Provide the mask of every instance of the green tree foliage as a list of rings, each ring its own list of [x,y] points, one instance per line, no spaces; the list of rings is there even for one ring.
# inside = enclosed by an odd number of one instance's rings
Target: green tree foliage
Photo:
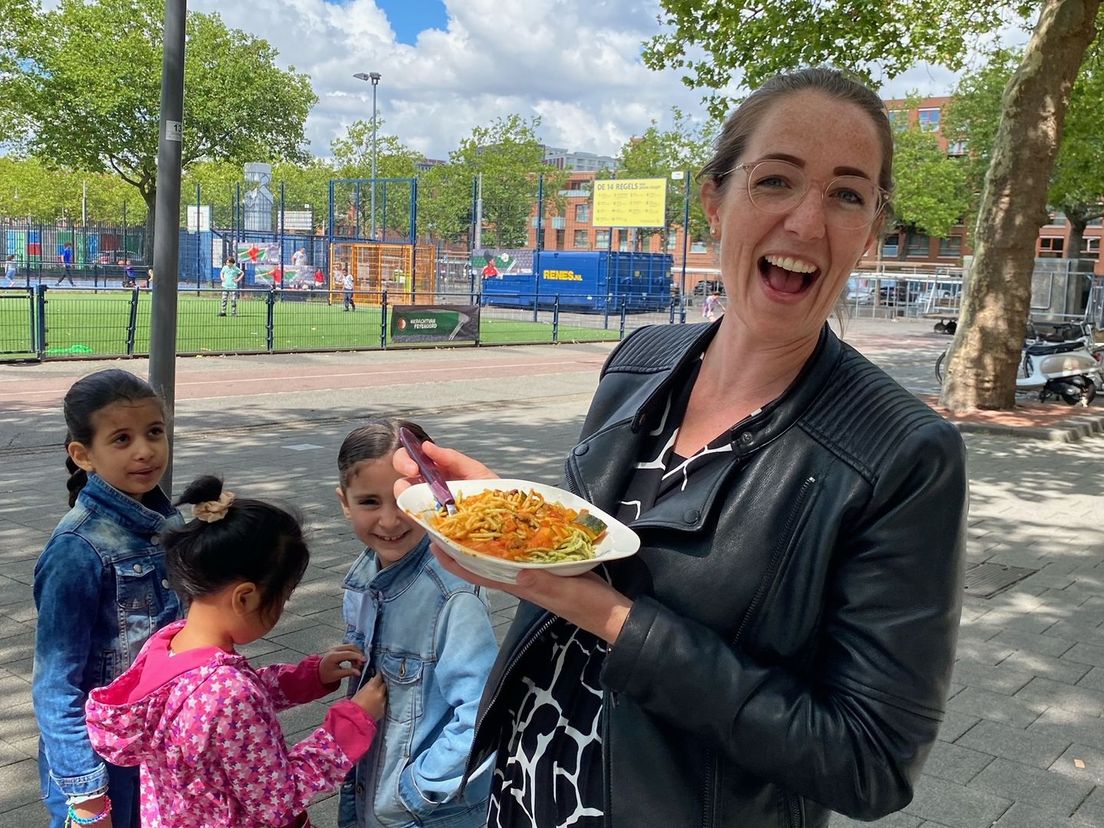
[[[1052,208],[1065,214],[1070,224],[1070,246],[1065,255],[1079,259],[1084,231],[1089,222],[1104,215],[1104,144],[1100,140],[1100,126],[1104,120],[1104,49],[1099,40],[1090,47],[1071,95],[1062,142],[1050,179],[1047,201]],[[982,67],[963,76],[956,87],[953,100],[943,119],[944,133],[949,139],[964,142],[968,153],[969,184],[973,192],[980,192],[991,157],[1002,109],[1002,94],[1023,56],[1016,50],[996,50]]]
[[[655,120],[641,136],[630,139],[620,150],[617,176],[625,178],[665,178],[670,181],[666,210],[667,226],[682,225],[684,219],[685,181],[671,180],[669,175],[674,171],[682,171],[690,175],[690,238],[705,239],[708,232],[708,225],[693,178],[710,158],[718,127],[717,122],[712,120],[704,123],[694,122],[677,107],[672,107],[673,123],[669,129],[661,130]],[[661,228],[645,232],[662,232]]]
[[[419,176],[419,229],[434,238],[450,242],[460,242],[468,240],[473,218],[472,214],[474,173],[462,165],[444,164],[430,168]]]
[[[18,61],[16,69],[0,79],[0,97],[30,128],[19,142],[34,154],[57,165],[95,172],[112,172],[136,189],[147,206],[147,252],[152,252],[152,216],[155,203],[164,0],[62,0],[55,10],[36,9],[31,21],[17,30],[11,52]],[[184,131],[182,166],[186,169],[202,159],[236,161],[302,157],[304,119],[316,99],[306,76],[275,65],[276,52],[266,41],[227,27],[217,14],[188,14],[185,70]]]
[[[372,123],[370,119],[355,121],[347,127],[345,135],[332,141],[331,148],[336,177],[347,179],[370,179],[372,172]],[[387,181],[376,184],[377,228],[384,228],[390,238],[398,239],[405,238],[409,233],[411,188],[405,181]],[[417,164],[422,158],[421,154],[405,146],[396,136],[382,132],[383,120],[377,118],[376,137],[377,181],[384,179],[413,179],[417,174]],[[370,185],[363,184],[360,189],[361,228],[370,228],[371,196]],[[348,196],[347,187],[341,191]]]
[[[953,412],[1014,406],[1016,370],[1030,304],[1034,236],[1046,217],[1047,182],[1061,143],[1070,94],[1089,46],[1095,38],[1102,0],[886,0],[882,2],[802,0],[661,0],[668,30],[645,45],[644,60],[651,68],[682,68],[687,85],[713,91],[707,99],[716,114],[729,107],[727,98],[715,90],[737,87],[737,80],[753,88],[770,75],[801,66],[831,64],[871,79],[874,73],[891,79],[921,60],[959,70],[970,48],[983,37],[1001,31],[1012,18],[1034,23],[1024,55],[1004,93],[994,149],[979,200],[979,216],[973,237],[975,255],[940,401]]]
[[[972,212],[976,213],[985,175],[990,163],[996,132],[1002,113],[1002,94],[1021,59],[1021,54],[1016,50],[999,49],[992,52],[982,68],[962,74],[954,90],[951,103],[943,109],[941,120],[941,131],[948,141],[963,143],[967,152],[963,160],[969,190],[973,195]]]
[[[515,114],[475,128],[450,155],[448,165],[432,169],[423,176],[424,185],[420,205],[426,227],[446,238],[459,238],[466,232],[471,220],[473,182],[482,174],[482,244],[487,247],[515,247],[526,245],[529,218],[536,202],[539,175],[544,174],[546,203],[555,203],[558,190],[566,180],[566,174],[543,165],[544,150],[536,135],[539,119],[526,120]]]
[[[873,68],[892,79],[920,61],[961,69],[966,51],[976,38],[1002,28],[1010,11],[1026,15],[1036,4],[1023,0],[887,0],[877,3],[855,0],[827,3],[816,0],[731,0],[703,3],[698,0],[661,0],[666,13],[660,19],[671,29],[646,43],[644,62],[654,69],[673,67],[685,70],[684,82],[693,88],[720,90],[730,85],[736,72],[742,73],[742,82],[752,89],[774,74],[800,66],[831,64],[849,70],[870,82]],[[726,96],[715,93],[708,97],[714,116],[723,117],[732,104]]]
[[[289,161],[277,162],[273,168],[273,180],[277,186],[273,196],[279,198],[279,184],[284,184],[285,209],[289,211],[307,209],[313,211],[315,229],[323,228],[327,219],[329,182],[336,175],[333,166],[327,159],[311,158],[305,162],[299,163]]]
[[[969,207],[969,199],[965,166],[962,159],[949,157],[933,131],[923,129],[919,124],[910,124],[903,121],[894,122],[894,175],[895,187],[892,201],[896,220],[901,226],[924,231],[931,236],[946,236],[955,225],[962,221]],[[914,98],[905,103],[904,109],[913,110],[919,101]]]
[[[82,222],[82,206],[90,222],[121,224],[125,218],[131,225],[144,221],[145,206],[135,195],[132,188],[116,176],[100,173],[78,172],[53,168],[34,157],[1,156],[0,161],[0,216],[52,223]],[[124,204],[129,208],[124,216]]]
[[[340,176],[351,178],[368,178],[371,174],[372,140],[372,121],[359,119],[349,125],[344,136],[333,140],[330,146],[335,168]],[[420,153],[405,146],[396,136],[387,134],[382,131],[384,119],[377,119],[376,139],[377,173],[378,178],[399,177],[413,177],[416,173],[416,166],[422,157]]]

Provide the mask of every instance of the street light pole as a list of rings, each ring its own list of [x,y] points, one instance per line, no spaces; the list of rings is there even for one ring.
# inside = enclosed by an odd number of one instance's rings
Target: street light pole
[[[170,455],[161,483],[166,492],[172,492],[172,454],[175,408],[176,344],[179,271],[179,233],[185,43],[187,0],[168,0],[165,5],[164,39],[159,130],[153,271],[157,278],[151,302],[149,380],[164,402]]]
[[[372,85],[372,149],[371,164],[370,225],[371,240],[376,240],[376,189],[377,167],[377,87],[381,78],[381,74],[377,72],[358,73],[353,76],[359,80],[369,81]]]

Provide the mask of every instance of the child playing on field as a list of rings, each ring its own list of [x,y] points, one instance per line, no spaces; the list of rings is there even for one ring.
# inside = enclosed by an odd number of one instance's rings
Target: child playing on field
[[[163,541],[170,583],[189,604],[186,620],[166,627],[151,639],[133,666],[111,685],[92,692],[87,703],[88,728],[95,749],[116,764],[142,767],[141,813],[144,828],[199,828],[209,826],[248,828],[310,825],[304,811],[314,794],[335,789],[372,742],[385,707],[386,690],[379,676],[365,682],[356,694],[331,706],[321,727],[288,750],[276,714],[281,710],[318,699],[337,689],[341,678],[359,675],[364,654],[355,646],[343,645],[294,665],[279,664],[255,670],[235,648],[265,636],[275,625],[310,558],[298,521],[286,511],[258,500],[236,499],[215,477],[201,477],[186,489],[179,502],[193,505],[194,518],[182,528],[167,533]]]
[[[108,684],[128,668],[150,635],[180,616],[180,603],[168,586],[163,555],[157,540],[177,513],[159,487],[169,454],[163,403],[148,383],[124,370],[113,369],[95,372],[77,381],[65,395],[64,406],[70,512],[60,521],[35,566],[33,592],[38,612],[32,690],[36,719],[40,730],[39,771],[50,828],[61,828],[68,823],[138,828],[138,770],[104,763],[91,746],[84,717],[85,698],[93,688]]]
[[[472,742],[478,702],[498,650],[484,591],[446,572],[429,550],[427,534],[398,507],[393,488],[399,477],[392,464],[401,425],[411,429],[422,440],[429,439],[420,427],[408,422],[385,419],[371,421],[347,435],[339,451],[337,498],[358,539],[367,546],[345,577],[344,617],[347,627],[346,640],[364,649],[370,673],[384,676],[389,690],[389,712],[379,738],[342,786],[339,813],[340,828],[375,826],[482,826],[485,822],[491,770],[488,763],[459,792]]]

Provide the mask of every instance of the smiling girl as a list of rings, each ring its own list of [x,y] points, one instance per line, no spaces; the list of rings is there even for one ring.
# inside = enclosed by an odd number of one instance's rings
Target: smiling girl
[[[70,512],[60,522],[36,564],[33,589],[38,614],[32,689],[35,713],[41,734],[39,760],[42,790],[51,828],[72,824],[138,828],[138,769],[108,765],[93,751],[86,728],[84,705],[90,690],[109,683],[128,668],[150,635],[180,616],[181,606],[169,587],[159,536],[176,512],[159,486],[169,456],[163,403],[148,383],[125,371],[112,368],[85,376],[71,387],[64,400]]]
[[[371,420],[348,435],[340,448],[338,500],[358,539],[367,546],[346,575],[343,611],[347,628],[345,641],[363,649],[369,664],[359,682],[350,683],[350,693],[370,675],[382,675],[387,683],[390,702],[379,739],[358,763],[341,789],[339,828],[403,828],[422,827],[473,828],[484,825],[491,770],[487,763],[460,786],[473,739],[477,704],[497,652],[485,591],[443,570],[429,550],[427,534],[399,508],[393,491],[398,477],[392,458],[399,445],[398,428],[406,426],[423,442],[429,439],[422,428],[405,420]]]

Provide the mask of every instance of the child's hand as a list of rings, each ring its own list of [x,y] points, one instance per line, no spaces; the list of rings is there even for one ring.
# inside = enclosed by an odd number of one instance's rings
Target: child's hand
[[[320,678],[323,684],[331,684],[344,678],[359,675],[366,660],[363,651],[354,644],[343,644],[331,649],[323,655],[319,665]],[[347,662],[348,666],[341,666]]]
[[[387,693],[386,686],[381,675],[376,672],[351,699],[355,703],[374,719],[379,720],[385,712]]]

